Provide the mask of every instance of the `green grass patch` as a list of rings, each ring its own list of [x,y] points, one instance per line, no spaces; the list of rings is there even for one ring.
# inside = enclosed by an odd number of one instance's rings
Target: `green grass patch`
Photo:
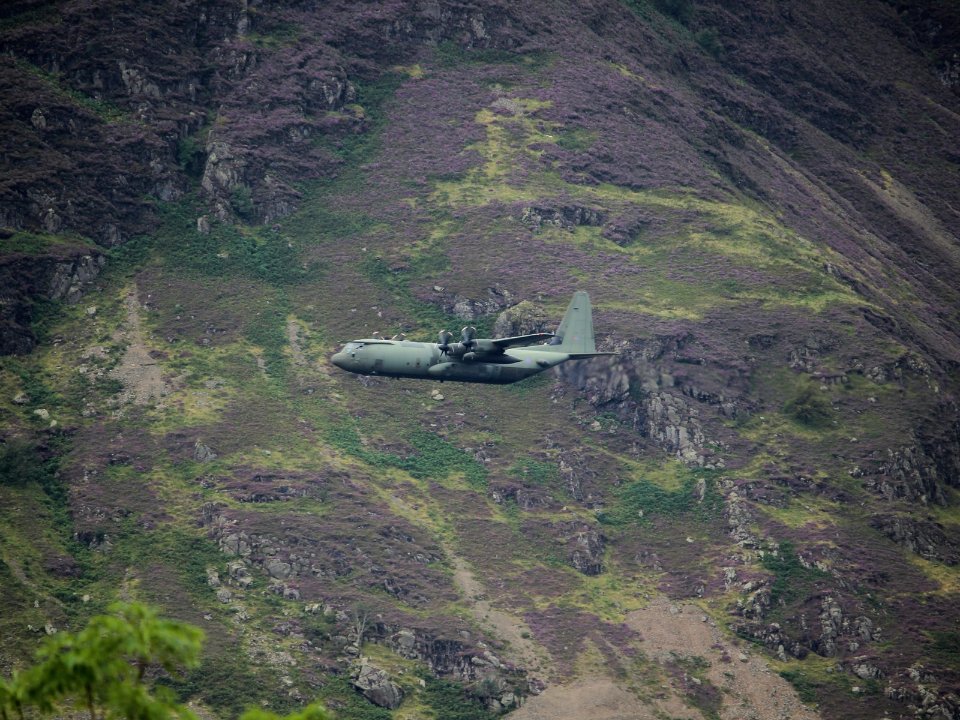
[[[954,631],[933,631],[928,634],[932,641],[927,650],[931,659],[941,664],[945,667],[952,668],[960,667],[960,632]]]
[[[219,712],[221,716],[237,718],[247,709],[260,706],[264,695],[263,679],[252,669],[243,652],[238,647],[229,652],[216,653],[205,651],[200,666],[188,672],[182,678],[164,677],[159,682],[172,688],[182,701],[197,698]],[[284,702],[284,708],[293,705]]]
[[[112,103],[92,97],[72,88],[65,84],[63,76],[58,73],[51,73],[22,59],[17,59],[16,63],[19,68],[35,76],[62,98],[95,114],[98,118],[107,123],[133,122],[132,116]]]
[[[556,464],[528,458],[522,458],[509,468],[508,473],[514,477],[533,484],[545,486],[553,484],[559,480],[559,472]]]
[[[808,588],[819,579],[829,576],[819,569],[803,567],[797,555],[795,547],[792,542],[784,541],[779,544],[778,553],[774,555],[768,552],[762,559],[762,566],[774,575],[771,585],[771,593],[770,600],[773,605],[782,604],[788,604],[796,600],[806,597]]]
[[[487,484],[487,469],[468,453],[458,448],[445,439],[429,432],[418,430],[413,432],[408,440],[416,452],[405,457],[368,448],[363,444],[355,428],[344,423],[328,429],[326,438],[335,447],[375,467],[400,469],[419,479],[444,479],[453,474],[461,474],[470,486],[479,490],[485,489]]]
[[[233,275],[262,281],[279,286],[294,284],[314,276],[310,268],[304,266],[299,257],[299,249],[291,239],[284,234],[263,227],[241,228],[216,222],[212,223],[210,234],[204,235],[196,231],[196,218],[199,213],[191,201],[160,205],[162,224],[150,243],[167,264],[177,269],[193,271],[206,276],[220,278]]]
[[[423,692],[424,700],[437,720],[492,720],[498,716],[487,710],[479,700],[468,694],[462,686],[453,682],[424,675],[426,686]]]
[[[244,38],[258,47],[273,50],[293,44],[302,34],[300,26],[294,23],[279,21],[259,32],[248,33]]]
[[[448,269],[449,264],[446,256],[437,252],[422,254],[412,258],[407,269],[399,272],[392,271],[381,257],[371,257],[362,262],[360,269],[372,282],[387,289],[392,296],[394,306],[413,319],[417,326],[423,331],[435,332],[442,328],[457,328],[463,325],[464,321],[446,313],[435,305],[417,300],[410,291],[409,287],[411,279],[439,274]],[[490,337],[495,319],[491,317],[481,317],[469,323],[475,326],[479,337]]]
[[[598,133],[581,128],[573,128],[558,133],[556,137],[556,145],[563,149],[570,151],[582,151],[587,150],[594,144]]]
[[[791,684],[797,692],[801,700],[806,703],[813,703],[817,701],[818,691],[822,686],[801,670],[786,669],[779,672],[779,675]]]
[[[527,378],[518,382],[503,386],[499,390],[507,396],[515,396],[522,398],[552,385],[554,380],[551,374],[544,372]]]
[[[799,424],[809,428],[820,428],[829,426],[833,416],[832,408],[829,402],[811,381],[796,390],[793,395],[783,406],[783,412]]]
[[[380,147],[382,130],[386,123],[388,102],[402,83],[408,79],[406,74],[398,72],[387,72],[372,81],[360,81],[355,84],[356,94],[356,104],[351,107],[362,115],[367,129],[361,133],[351,133],[343,137],[335,138],[321,136],[316,140],[317,145],[329,151],[344,161],[343,172],[332,181],[321,186],[334,187],[340,190],[358,189],[364,179],[363,172],[358,167],[368,161],[377,153]]]
[[[0,486],[23,487],[35,483],[55,502],[65,504],[67,500],[66,491],[58,479],[57,472],[60,462],[58,453],[45,458],[36,446],[22,440],[12,440],[0,448]]]
[[[434,61],[440,68],[451,68],[465,65],[482,64],[516,64],[523,65],[532,69],[539,69],[550,62],[551,56],[545,52],[520,53],[496,49],[465,48],[453,40],[440,43],[434,50]]]
[[[63,235],[17,230],[8,237],[0,239],[0,253],[5,254],[19,253],[32,255],[50,252],[77,249],[83,250],[90,249],[99,249],[91,240],[77,235]]]
[[[723,499],[712,476],[713,471],[690,469],[677,490],[670,490],[646,479],[640,479],[627,484],[617,491],[611,507],[598,515],[598,520],[603,524],[616,526],[647,522],[654,517],[665,517],[672,518],[691,517],[702,520],[712,519],[720,516],[723,508]],[[703,480],[703,498],[699,497],[698,483]]]
[[[45,23],[50,24],[59,23],[61,17],[58,8],[51,4],[16,12],[15,11],[0,20],[0,32],[4,32],[28,24],[35,24]]]

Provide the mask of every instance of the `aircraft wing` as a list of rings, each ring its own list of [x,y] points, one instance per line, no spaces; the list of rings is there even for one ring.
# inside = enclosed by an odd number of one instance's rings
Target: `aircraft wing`
[[[491,341],[494,345],[502,350],[512,347],[532,345],[533,344],[554,337],[554,333],[536,333],[534,334],[494,339]]]

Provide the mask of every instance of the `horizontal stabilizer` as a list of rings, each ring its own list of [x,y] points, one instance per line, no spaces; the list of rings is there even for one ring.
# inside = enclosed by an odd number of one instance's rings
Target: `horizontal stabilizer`
[[[502,349],[513,347],[529,345],[547,340],[555,336],[551,333],[535,333],[533,334],[503,338],[493,339],[492,343],[499,348]]]

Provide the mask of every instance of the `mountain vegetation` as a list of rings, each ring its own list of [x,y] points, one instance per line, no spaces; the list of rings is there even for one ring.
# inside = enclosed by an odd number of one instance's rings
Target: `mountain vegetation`
[[[960,718],[960,284],[960,9],[950,0],[747,0],[370,1],[178,0],[11,0],[0,7],[0,593],[0,708],[16,717],[16,689],[36,664],[73,663],[35,709],[101,717],[302,718],[623,718]],[[552,331],[574,289],[590,292],[599,349],[617,352],[505,387],[352,377],[327,362],[342,342],[378,332],[425,340],[472,323],[485,335]],[[177,644],[122,651],[109,662],[72,662],[146,623]]]

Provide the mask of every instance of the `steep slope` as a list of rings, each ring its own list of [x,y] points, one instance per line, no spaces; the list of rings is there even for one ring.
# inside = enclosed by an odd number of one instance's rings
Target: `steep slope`
[[[210,639],[204,668],[173,686],[217,715],[229,716],[250,702],[286,708],[320,696],[343,717],[387,717],[367,697],[401,717],[506,711],[530,697],[516,717],[881,717],[955,717],[960,711],[958,653],[960,418],[957,405],[960,201],[956,10],[947,3],[720,3],[706,2],[432,3],[97,3],[15,3],[2,10],[4,276],[2,388],[4,447],[0,545],[2,668],[20,663],[44,628],[73,624],[118,596],[143,598],[204,627]],[[574,289],[590,291],[600,346],[620,353],[503,389],[356,378],[330,368],[326,358],[341,341],[377,330],[426,338],[459,322],[511,334],[553,327]]]

